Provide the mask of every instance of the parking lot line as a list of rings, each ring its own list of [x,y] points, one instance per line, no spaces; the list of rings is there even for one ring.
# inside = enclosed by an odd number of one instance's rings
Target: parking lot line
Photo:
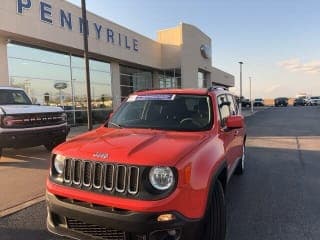
[[[29,159],[42,160],[46,161],[48,159],[44,158],[32,157],[24,155],[15,155],[15,157],[20,157]]]
[[[43,195],[41,196],[39,196],[26,202],[10,208],[0,211],[0,218],[10,215],[24,209],[33,205],[40,202],[45,200],[45,196]]]

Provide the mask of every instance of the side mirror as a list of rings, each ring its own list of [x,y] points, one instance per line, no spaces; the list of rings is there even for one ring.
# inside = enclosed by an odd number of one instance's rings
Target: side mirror
[[[229,116],[226,120],[226,127],[230,129],[243,128],[244,126],[244,117],[240,115],[233,115]]]

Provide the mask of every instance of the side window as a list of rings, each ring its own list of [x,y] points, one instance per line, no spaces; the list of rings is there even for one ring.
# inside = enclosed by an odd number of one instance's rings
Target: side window
[[[239,113],[239,103],[237,99],[233,94],[232,97],[233,98],[236,111],[237,116]]]
[[[230,115],[230,111],[229,107],[230,103],[227,98],[227,96],[223,94],[218,96],[218,105],[220,116],[221,127],[224,127],[225,125],[226,120]]]
[[[227,97],[228,102],[230,102],[230,111],[231,115],[237,115],[237,107],[234,97],[232,95],[228,94]]]

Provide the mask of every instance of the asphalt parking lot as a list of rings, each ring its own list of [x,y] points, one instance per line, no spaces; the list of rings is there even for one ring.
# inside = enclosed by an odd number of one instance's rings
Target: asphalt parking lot
[[[247,118],[247,128],[248,134],[246,171],[243,176],[235,176],[231,179],[226,196],[228,212],[227,226],[228,230],[227,240],[276,240],[299,240],[303,239],[310,240],[320,240],[320,174],[320,107],[288,107],[286,108],[268,108]],[[48,233],[45,226],[46,210],[44,202],[40,202],[14,214],[0,218],[0,240],[23,239],[62,239]],[[40,167],[34,166],[35,162],[24,163],[23,171],[33,170],[34,174],[23,177],[26,182],[42,174],[46,175],[47,161],[42,161],[46,157],[41,155],[37,161]],[[14,185],[14,181],[19,177],[13,170],[13,176],[7,175],[9,168],[20,166],[16,163],[11,165],[0,163],[0,176],[7,174],[6,178],[10,179],[11,183],[1,181],[2,186],[9,184]],[[44,181],[37,181],[28,186],[31,191],[39,186],[40,191],[44,191]],[[15,188],[11,188],[11,192],[15,193]],[[1,193],[1,200],[6,196]]]
[[[313,240],[320,239],[320,190],[320,107],[288,107],[286,108],[271,108],[263,112],[258,113],[251,117],[247,118],[248,131],[247,154],[247,164],[246,172],[242,177],[235,176],[231,180],[227,194],[228,216],[228,240],[266,239],[297,240]]]

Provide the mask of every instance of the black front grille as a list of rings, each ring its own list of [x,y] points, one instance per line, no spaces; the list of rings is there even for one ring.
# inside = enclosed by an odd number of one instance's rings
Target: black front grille
[[[100,189],[102,186],[103,180],[102,182],[103,176],[103,165],[100,163],[95,163],[94,166],[94,172],[93,183],[93,187],[98,188],[96,189]]]
[[[119,192],[123,192],[125,191],[126,183],[126,167],[122,165],[118,165],[117,167],[116,178],[116,190]]]
[[[111,194],[116,193],[124,194],[128,194],[133,196],[137,194],[139,190],[140,172],[138,167],[134,166],[119,165],[115,164],[86,161],[81,160],[77,159],[65,159],[65,166],[63,174],[63,180],[64,184],[70,185],[79,188],[79,187],[85,190],[89,190],[103,192]]]
[[[82,162],[83,168],[83,185],[87,187],[90,187],[91,183],[92,169],[91,162]]]
[[[73,230],[93,237],[102,239],[115,240],[126,240],[126,233],[120,230],[108,229],[104,227],[96,225],[85,223],[81,221],[69,218],[67,218],[67,222],[68,228],[69,228]]]
[[[113,175],[114,177],[115,166],[110,164],[106,164],[108,165],[105,165],[105,176],[104,185],[104,189],[108,191],[112,190],[114,185],[114,180]]]
[[[71,171],[72,165],[71,167],[72,161],[68,159],[67,161],[66,159],[64,173],[64,178],[65,182],[69,183],[70,181],[71,183]]]
[[[73,182],[77,185],[79,185],[81,182],[81,161],[77,160],[75,161],[74,162],[74,167]]]
[[[1,125],[5,128],[24,128],[39,127],[44,126],[61,124],[66,122],[65,118],[64,113],[59,112],[57,113],[43,113],[23,114],[6,116],[7,121],[6,119]]]

